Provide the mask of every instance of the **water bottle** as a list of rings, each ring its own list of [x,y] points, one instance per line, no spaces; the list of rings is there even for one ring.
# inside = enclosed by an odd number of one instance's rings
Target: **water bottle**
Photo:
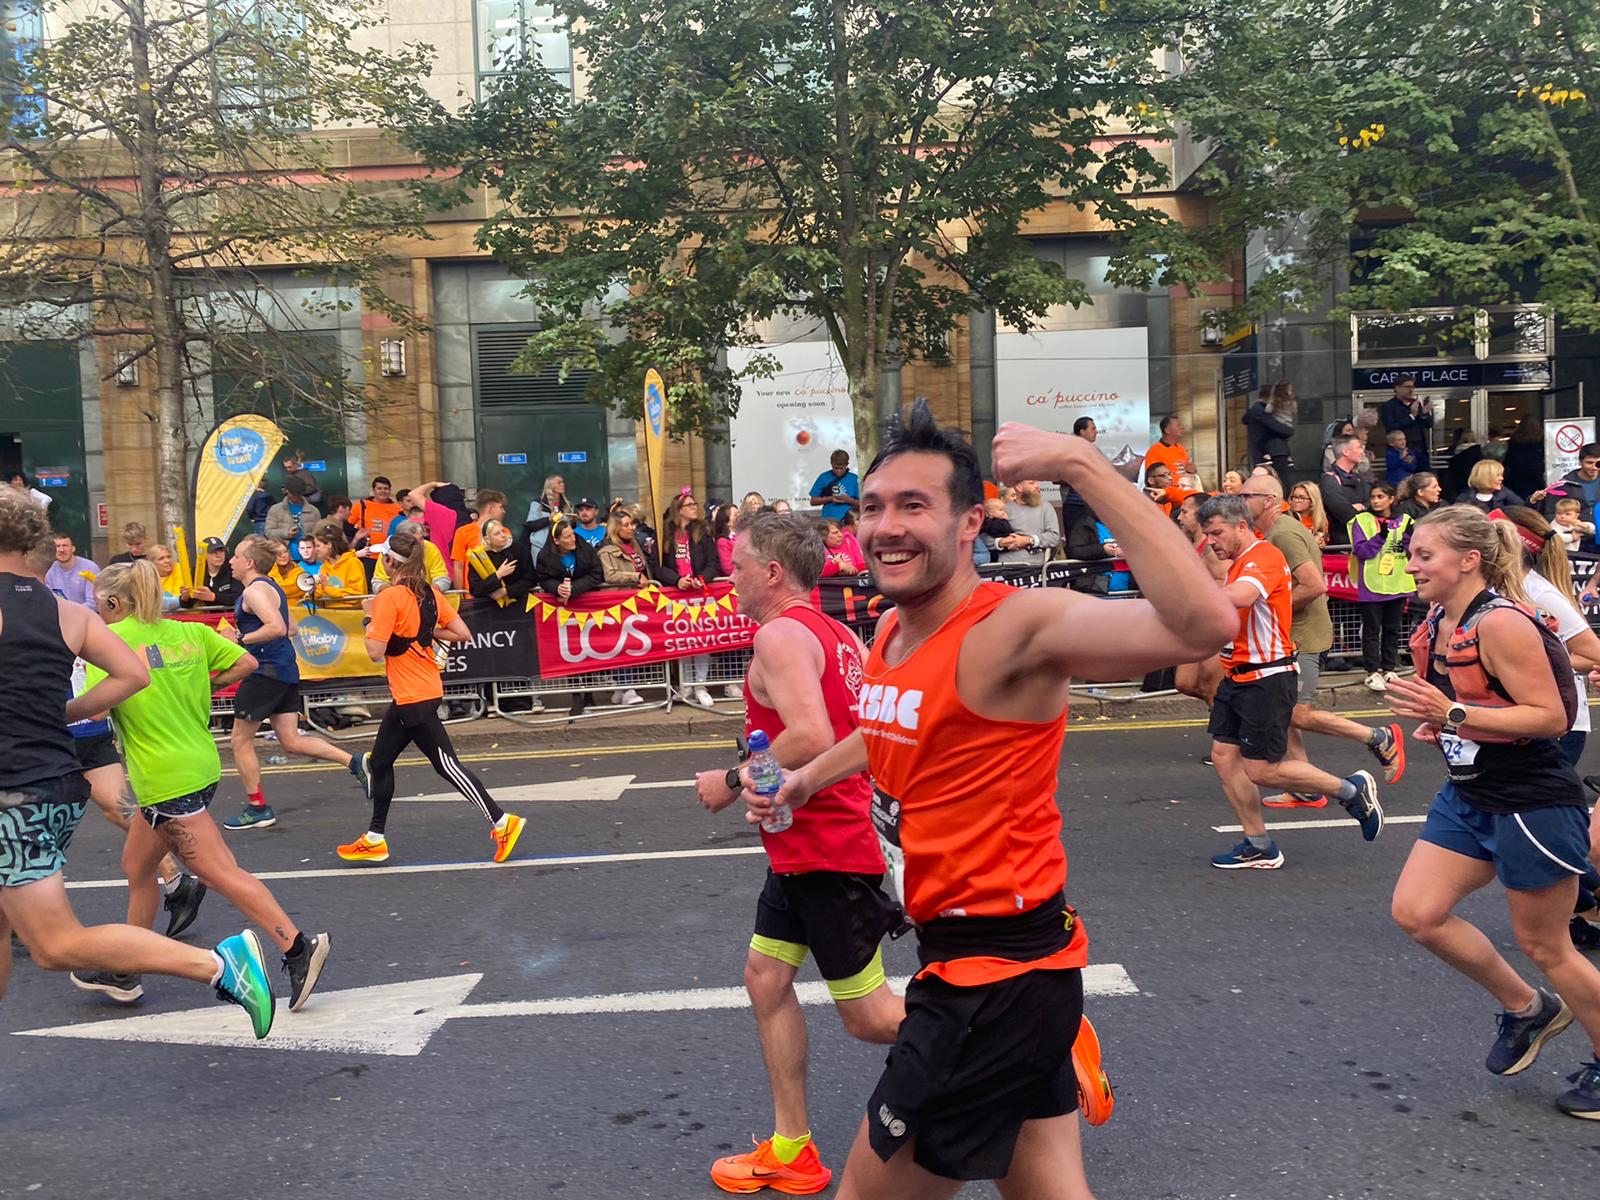
[[[266,765],[278,766],[287,765],[289,761],[288,757],[282,754],[273,753],[266,756],[265,761]]]
[[[759,795],[772,796],[778,792],[783,782],[783,772],[771,749],[768,737],[764,731],[753,729],[748,738],[751,753],[749,764],[755,792]],[[778,805],[770,817],[761,823],[761,828],[768,833],[780,833],[788,829],[793,823],[793,812],[787,805]]]

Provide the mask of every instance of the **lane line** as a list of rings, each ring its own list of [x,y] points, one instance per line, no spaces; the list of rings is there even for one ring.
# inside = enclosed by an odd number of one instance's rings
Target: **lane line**
[[[749,997],[743,986],[595,995],[527,1001],[507,1001],[465,1005],[448,1014],[450,1019],[667,1012],[749,1008]],[[1139,989],[1121,963],[1089,964],[1082,972],[1085,996],[1129,996],[1139,994]],[[794,985],[802,1005],[819,1005],[833,1003],[824,981],[808,981]],[[910,977],[904,976],[888,979],[891,990],[902,995]]]
[[[1266,829],[1271,830],[1321,829],[1332,828],[1357,828],[1353,819],[1347,817],[1331,819],[1273,822],[1266,823]],[[1423,824],[1427,814],[1413,815],[1385,816],[1385,825]],[[1214,831],[1221,833],[1243,833],[1243,828],[1239,825],[1217,825],[1212,827]]]
[[[494,788],[492,794],[499,804],[575,802],[605,802],[619,800],[634,777],[629,775],[577,779],[548,783],[538,783]],[[396,797],[394,803],[462,803],[465,799],[457,790],[409,797]]]
[[[634,755],[659,752],[684,752],[717,749],[730,750],[734,746],[730,738],[713,741],[695,741],[553,749],[529,749],[517,751],[484,752],[457,755],[461,762],[492,762]],[[274,774],[306,772],[337,772],[349,774],[346,767],[330,763],[308,762],[302,764],[262,765],[263,774]],[[426,758],[413,752],[401,758],[396,765],[411,766],[431,766]],[[275,743],[257,741],[258,758],[277,751]],[[225,776],[237,776],[236,767],[228,766],[221,772]],[[365,747],[355,744],[356,753]],[[346,743],[342,748],[348,748],[352,743]]]
[[[562,867],[650,862],[761,855],[767,853],[762,845],[756,846],[606,854],[576,854],[512,860],[502,864],[485,861],[416,864],[275,871],[252,871],[255,877],[263,881],[301,879],[347,878],[379,878],[397,875],[485,871],[505,871],[513,868]],[[69,889],[87,890],[126,887],[126,878],[69,881],[64,885]]]

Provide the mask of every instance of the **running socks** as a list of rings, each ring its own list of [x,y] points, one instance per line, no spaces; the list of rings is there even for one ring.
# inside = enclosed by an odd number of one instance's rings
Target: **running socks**
[[[808,1129],[801,1137],[792,1139],[775,1132],[772,1139],[773,1153],[780,1163],[787,1166],[792,1163],[812,1140],[812,1134]]]
[[[224,974],[225,966],[223,959],[214,951],[210,951],[215,964],[215,970],[210,982],[210,986],[215,987],[219,985]]]
[[[1247,835],[1247,839],[1251,846],[1256,849],[1262,851],[1267,851],[1273,844],[1272,839],[1265,834],[1261,835]]]
[[[1349,779],[1343,779],[1340,784],[1338,798],[1342,803],[1347,803],[1358,799],[1359,793],[1353,782]]]
[[[1372,729],[1366,740],[1366,746],[1370,749],[1375,749],[1384,743],[1388,735],[1388,731],[1380,727]]]
[[[1531,1018],[1539,1012],[1544,1002],[1542,993],[1535,988],[1534,998],[1526,1008],[1514,1011],[1507,1010],[1508,1014],[1519,1019]]]
[[[265,807],[266,805],[264,794],[260,789],[252,793],[247,793],[247,803],[253,807]]]
[[[507,823],[509,814],[502,812],[499,818],[494,822],[493,827],[495,831],[504,831]]]

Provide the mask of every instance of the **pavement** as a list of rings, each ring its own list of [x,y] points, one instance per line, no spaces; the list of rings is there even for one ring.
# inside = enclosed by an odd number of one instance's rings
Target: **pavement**
[[[318,994],[301,1015],[281,1006],[272,1037],[253,1044],[243,1014],[190,983],[147,977],[144,1001],[122,1010],[20,960],[0,1015],[0,1196],[96,1198],[165,1194],[443,1197],[494,1195],[712,1200],[708,1163],[771,1132],[771,1109],[752,1022],[738,989],[764,859],[737,812],[705,815],[686,786],[696,770],[726,763],[731,721],[644,747],[561,732],[561,744],[462,739],[468,763],[530,823],[513,863],[492,867],[484,823],[445,788],[423,763],[404,764],[392,819],[390,868],[344,868],[332,848],[363,829],[367,810],[353,781],[335,768],[270,768],[266,785],[279,825],[230,836],[230,845],[308,931],[331,930],[334,950]],[[1199,762],[1207,742],[1193,717],[1081,721],[1069,734],[1061,772],[1070,897],[1086,921],[1096,971],[1086,1007],[1099,1029],[1118,1102],[1110,1123],[1083,1133],[1088,1174],[1100,1200],[1305,1200],[1365,1197],[1492,1200],[1596,1195],[1600,1127],[1561,1116],[1551,1103],[1590,1048],[1576,1025],[1520,1077],[1495,1078],[1481,1064],[1495,1030],[1493,1002],[1403,937],[1388,918],[1389,895],[1442,771],[1430,748],[1415,745],[1409,774],[1384,796],[1394,823],[1370,846],[1336,809],[1282,815],[1283,871],[1218,873],[1206,861],[1237,839],[1212,771]],[[841,1168],[883,1053],[850,1041],[825,1003],[809,1009],[812,1125],[826,1163]],[[85,922],[120,920],[124,903],[115,830],[91,813],[71,849],[70,896]],[[1487,889],[1463,907],[1522,970],[1500,892]],[[228,903],[211,896],[191,934],[207,945],[241,928]],[[1357,746],[1314,738],[1313,758],[1341,774],[1372,763]],[[914,970],[913,948],[901,941],[885,951],[891,976]],[[228,776],[214,811],[225,817],[242,795]]]

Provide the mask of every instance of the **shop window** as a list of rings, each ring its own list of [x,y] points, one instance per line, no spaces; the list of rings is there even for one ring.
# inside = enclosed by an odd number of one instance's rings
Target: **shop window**
[[[32,75],[29,58],[43,40],[42,5],[36,0],[4,0],[0,5],[0,103],[7,114],[8,131],[22,138],[38,136],[45,111],[44,99],[31,93],[29,82]]]

